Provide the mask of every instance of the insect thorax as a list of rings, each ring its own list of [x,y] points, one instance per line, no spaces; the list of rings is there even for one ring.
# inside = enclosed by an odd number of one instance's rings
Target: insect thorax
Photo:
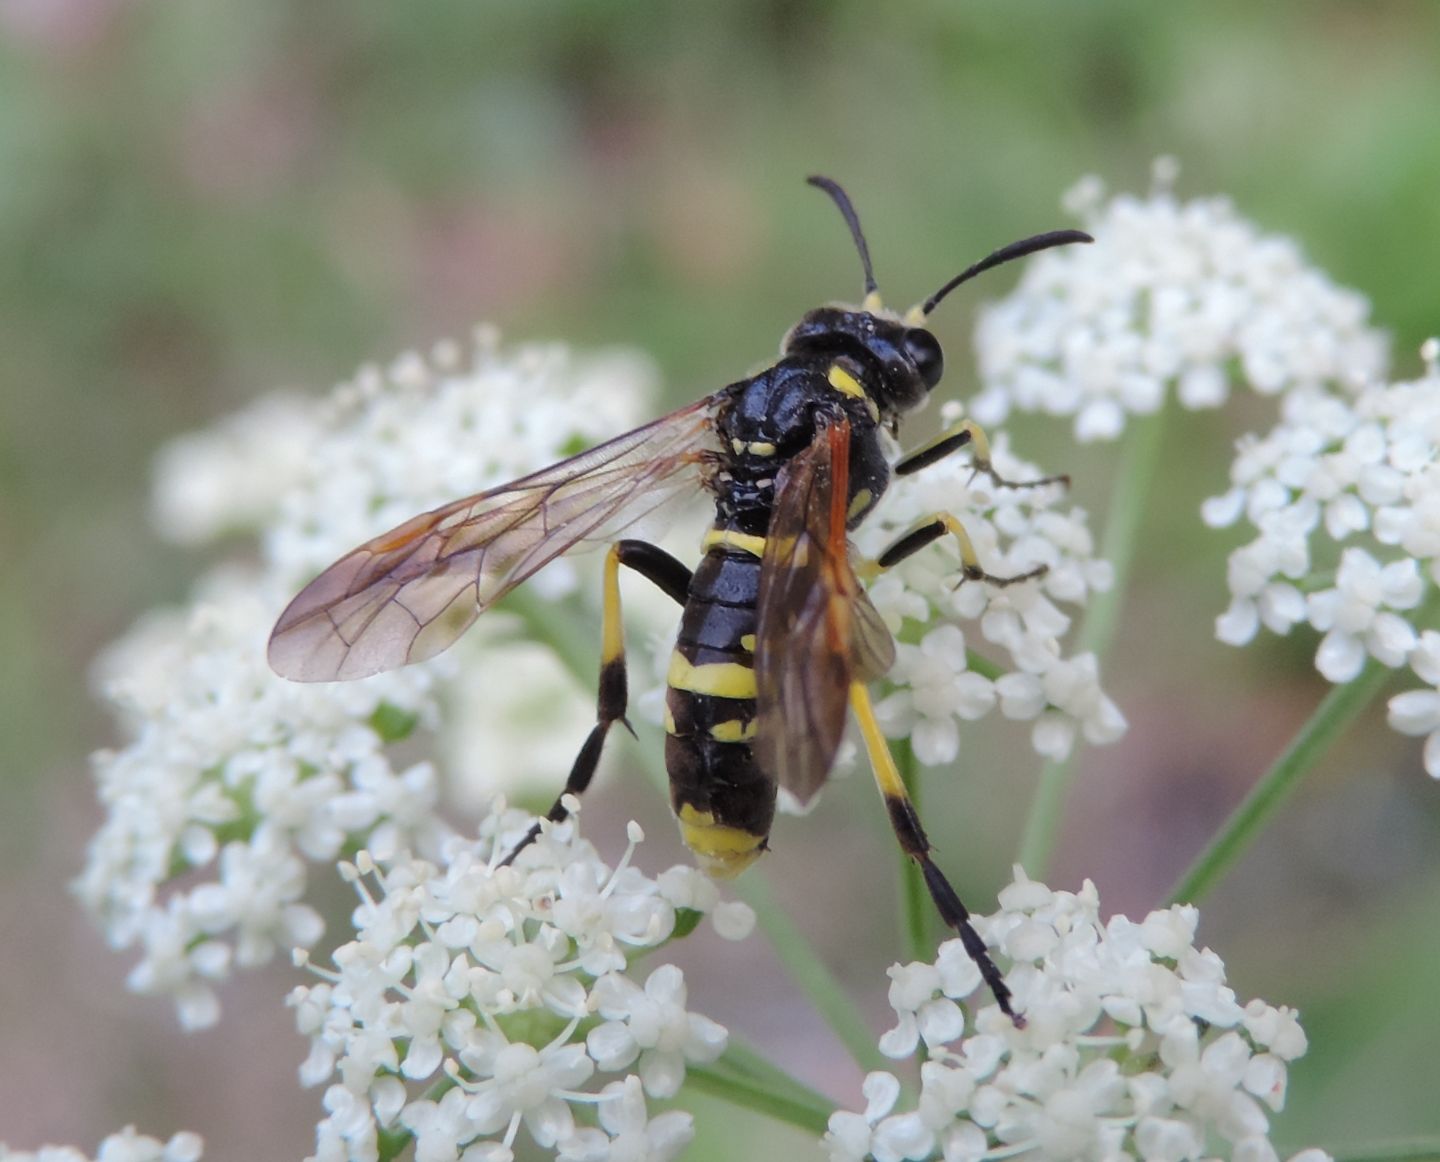
[[[850,525],[858,523],[888,487],[890,472],[880,435],[879,412],[867,391],[866,373],[856,361],[813,354],[790,355],[754,377],[732,385],[715,421],[721,450],[710,484],[717,501],[717,524],[763,535],[773,507],[776,477],[788,460],[810,446],[819,428],[847,419],[851,430],[849,482]]]

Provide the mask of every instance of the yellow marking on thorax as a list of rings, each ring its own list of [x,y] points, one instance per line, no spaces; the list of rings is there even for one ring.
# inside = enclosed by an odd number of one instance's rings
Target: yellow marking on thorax
[[[748,722],[736,719],[717,723],[710,727],[709,734],[715,741],[727,743],[738,743],[747,742],[755,738],[757,727],[757,721],[753,719]]]
[[[756,698],[757,689],[755,674],[749,665],[736,662],[693,664],[677,650],[672,653],[667,676],[667,684],[672,688],[699,694],[739,700]]]
[[[859,381],[851,374],[838,364],[832,364],[827,373],[827,380],[832,387],[843,394],[860,399],[867,399],[867,394]]]
[[[741,636],[740,641],[741,648],[753,654],[756,643],[756,634],[746,634]]]
[[[702,553],[716,546],[731,547],[748,553],[758,558],[764,555],[766,539],[762,536],[747,534],[731,529],[722,529],[712,528],[705,534],[701,544]]]
[[[867,488],[861,488],[855,494],[847,510],[847,518],[852,519],[867,508],[874,500],[872,491]]]
[[[776,450],[774,443],[767,441],[755,441],[747,442],[737,437],[731,440],[732,449],[737,454],[748,452],[756,456],[765,457],[773,456]]]
[[[766,837],[762,835],[755,835],[742,829],[716,823],[712,813],[700,811],[688,803],[679,808],[678,817],[683,840],[695,855],[700,866],[712,877],[722,879],[733,878],[751,864],[761,853]]]
[[[673,735],[677,733],[677,725],[668,704],[664,707],[663,714],[663,723],[664,729],[667,734]]]

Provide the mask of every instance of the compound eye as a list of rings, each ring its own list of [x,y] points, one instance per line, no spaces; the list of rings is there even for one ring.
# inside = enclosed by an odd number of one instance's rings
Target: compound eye
[[[944,359],[939,343],[932,333],[922,328],[913,328],[906,331],[903,340],[906,354],[915,366],[927,388],[933,389],[938,383],[943,375]]]

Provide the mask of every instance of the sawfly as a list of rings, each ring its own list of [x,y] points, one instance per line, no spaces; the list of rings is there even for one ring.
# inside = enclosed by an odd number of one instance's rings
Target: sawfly
[[[867,685],[885,674],[896,656],[892,637],[862,586],[861,576],[884,570],[948,534],[959,544],[962,579],[1003,587],[1037,577],[1044,567],[1010,577],[985,571],[961,522],[943,511],[921,521],[872,561],[853,561],[847,533],[868,515],[895,475],[907,475],[968,447],[976,470],[1009,487],[1064,482],[1063,476],[1013,483],[996,475],[984,431],[967,419],[890,466],[881,437],[926,400],[943,375],[943,353],[925,320],[951,290],[988,269],[1050,247],[1092,240],[1079,230],[1054,230],[1005,246],[964,270],[903,315],[883,307],[860,223],[846,192],[829,178],[811,177],[844,216],[862,263],[865,283],[861,305],[825,305],[809,312],[785,335],[777,363],[681,409],[535,473],[415,517],[348,553],[303,589],[280,615],[269,642],[269,663],[280,676],[304,682],[356,679],[431,657],[450,645],[483,611],[550,561],[579,546],[606,546],[597,719],[548,818],[564,819],[563,794],[581,794],[591,782],[609,729],[625,720],[628,699],[619,582],[622,565],[648,579],[684,608],[667,675],[665,755],[673,807],[686,843],[710,875],[733,877],[765,851],[780,786],[807,803],[827,780],[849,712],[855,716],[900,846],[917,865],[943,920],[958,933],[1001,1008],[1017,1021],[1008,987],[970,923],[967,909],[931,857],[929,843],[875,718]],[[653,544],[620,536],[626,528],[675,494],[699,487],[712,497],[716,513],[694,570]],[[504,860],[508,863],[539,834],[539,822]]]

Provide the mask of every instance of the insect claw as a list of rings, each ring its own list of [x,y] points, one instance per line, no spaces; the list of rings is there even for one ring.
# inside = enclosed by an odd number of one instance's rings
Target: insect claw
[[[638,735],[630,722],[626,716],[622,716],[618,721],[624,726],[627,731],[631,734],[632,738],[638,739]]]
[[[980,565],[961,563],[959,579],[952,587],[952,592],[958,591],[960,587],[968,581],[982,581],[987,580],[991,577]]]

